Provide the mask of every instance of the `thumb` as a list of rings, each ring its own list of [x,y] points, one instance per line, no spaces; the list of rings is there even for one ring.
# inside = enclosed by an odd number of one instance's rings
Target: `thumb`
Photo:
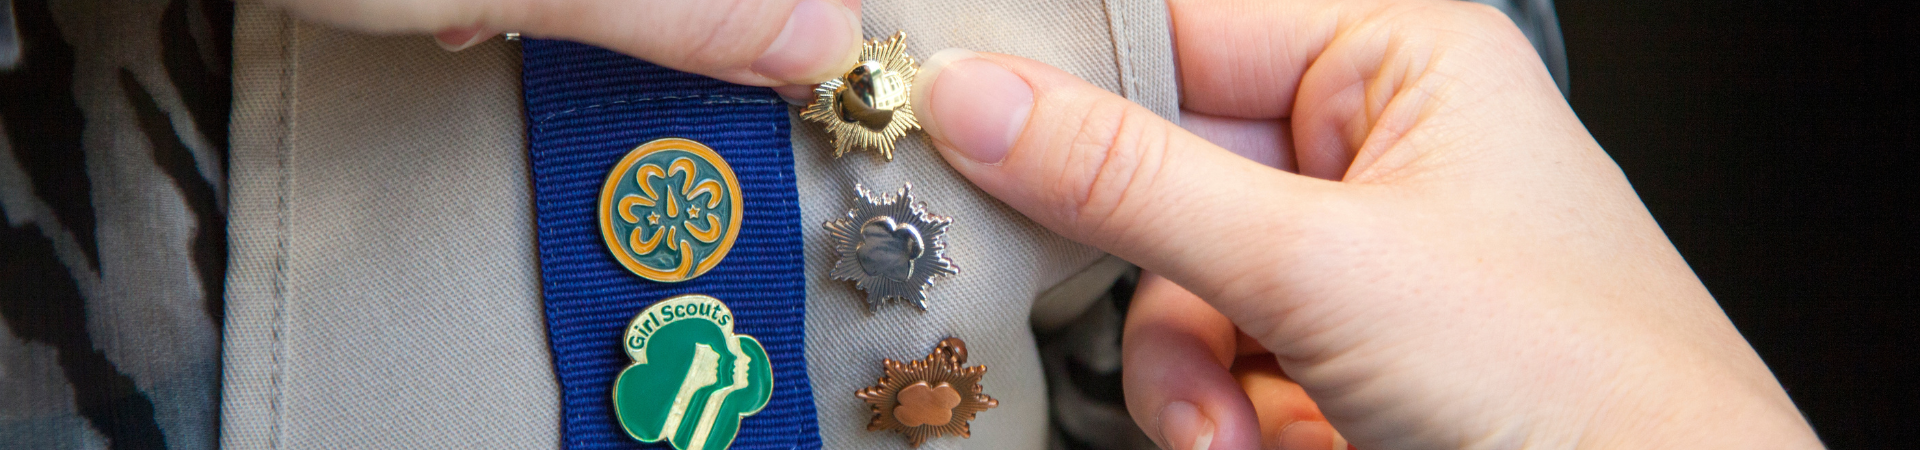
[[[1167,277],[1203,298],[1215,301],[1261,297],[1274,286],[1254,286],[1267,277],[1253,272],[1274,270],[1285,264],[1287,243],[1306,234],[1307,221],[1334,183],[1283,172],[1233,154],[1161,118],[1145,108],[1050,66],[1016,57],[951,49],[932,55],[916,80],[912,105],[943,157],[973,183],[1043,226],[1076,241],[1092,245]]]

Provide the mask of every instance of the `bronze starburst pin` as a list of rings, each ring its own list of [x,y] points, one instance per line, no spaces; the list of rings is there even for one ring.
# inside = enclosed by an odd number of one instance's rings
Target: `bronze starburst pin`
[[[979,383],[987,370],[984,366],[964,367],[967,355],[964,341],[957,338],[946,338],[925,359],[903,362],[885,359],[885,375],[878,380],[878,384],[860,390],[855,395],[869,403],[874,417],[867,427],[869,431],[892,430],[905,436],[910,444],[917,448],[928,439],[948,435],[970,438],[970,423],[977,413],[998,406],[998,401],[984,394]]]
[[[823,125],[832,138],[836,158],[855,150],[872,150],[890,162],[895,141],[912,131],[920,128],[910,104],[911,84],[919,69],[913,57],[906,53],[903,31],[889,38],[870,40],[863,45],[856,65],[844,75],[821,84],[815,90],[815,98],[802,112],[802,118]]]

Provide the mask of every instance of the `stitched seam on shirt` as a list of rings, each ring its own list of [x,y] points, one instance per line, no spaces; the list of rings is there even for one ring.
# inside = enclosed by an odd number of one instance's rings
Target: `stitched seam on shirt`
[[[1136,90],[1133,85],[1134,79],[1130,70],[1129,58],[1131,50],[1128,44],[1125,7],[1123,3],[1127,0],[1107,0],[1104,4],[1109,24],[1110,37],[1112,41],[1117,81],[1116,85],[1122,96],[1130,100],[1139,101],[1133,97]]]
[[[1134,50],[1134,45],[1138,39],[1132,36],[1132,31],[1136,28],[1131,24],[1127,24],[1127,33],[1123,44],[1125,60],[1120,63],[1125,67],[1124,71],[1127,75],[1127,95],[1136,103],[1142,103],[1147,91],[1141,87],[1142,80],[1138,73],[1137,54]],[[1123,14],[1122,21],[1128,21],[1135,17],[1131,10]]]
[[[661,96],[628,98],[550,113],[535,121],[534,128],[540,131],[544,131],[543,126],[548,122],[557,118],[589,110],[628,104],[661,101],[700,100],[700,104],[714,105],[723,104],[770,104],[785,103],[780,100],[768,98],[759,98],[724,95],[688,95],[684,96]]]
[[[274,256],[272,337],[269,400],[270,415],[268,435],[268,449],[281,449],[283,413],[283,396],[282,391],[284,342],[283,333],[286,326],[286,274],[289,237],[287,218],[290,214],[291,168],[291,145],[292,141],[294,85],[298,63],[294,50],[297,46],[297,24],[291,17],[282,16],[281,31],[285,36],[281,57],[286,58],[281,77],[280,119],[277,151],[279,170],[276,191],[277,211],[275,216],[276,244],[278,248]]]

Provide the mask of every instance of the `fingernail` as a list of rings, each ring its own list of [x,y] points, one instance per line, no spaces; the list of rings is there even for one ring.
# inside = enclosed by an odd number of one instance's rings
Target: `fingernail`
[[[1005,68],[964,49],[947,49],[934,54],[923,67],[916,79],[912,102],[914,111],[922,115],[921,122],[934,138],[968,159],[985,164],[997,164],[1003,160],[1023,130],[1034,106],[1034,92],[1026,81]]]
[[[814,85],[785,85],[772,88],[783,99],[791,105],[800,106],[804,106],[811,102],[814,96]]]
[[[837,2],[828,0],[802,0],[794,8],[783,29],[771,45],[750,67],[755,73],[772,79],[795,84],[816,84],[837,76],[853,66],[862,41],[857,13]]]
[[[492,37],[494,33],[488,31],[481,27],[471,27],[443,30],[434,34],[436,44],[445,50],[451,52],[457,52],[471,47]]]
[[[1328,422],[1312,421],[1301,421],[1290,424],[1282,430],[1270,448],[1294,450],[1304,449],[1348,450],[1348,444],[1331,426]]]
[[[1213,422],[1204,416],[1192,403],[1177,401],[1163,407],[1159,419],[1162,440],[1173,450],[1207,450],[1212,444],[1215,429]]]

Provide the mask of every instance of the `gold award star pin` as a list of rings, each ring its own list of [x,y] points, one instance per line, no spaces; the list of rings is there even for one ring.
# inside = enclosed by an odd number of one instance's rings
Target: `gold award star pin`
[[[856,65],[844,75],[821,84],[814,90],[815,98],[802,112],[802,118],[823,125],[832,138],[836,158],[853,151],[868,150],[877,152],[887,160],[891,160],[895,142],[908,132],[920,128],[910,104],[911,84],[917,74],[918,68],[914,58],[906,52],[903,31],[889,38],[868,40],[863,46]]]

